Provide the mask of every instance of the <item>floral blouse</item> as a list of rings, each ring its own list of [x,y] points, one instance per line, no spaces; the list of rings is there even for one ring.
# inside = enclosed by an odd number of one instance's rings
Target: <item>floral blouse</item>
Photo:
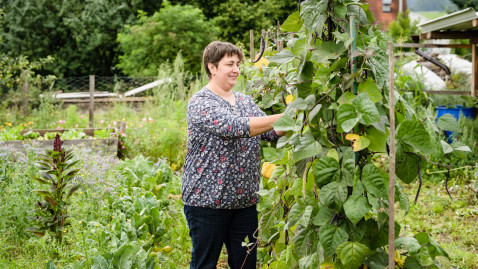
[[[209,89],[205,87],[191,97],[188,105],[187,118],[188,135],[187,140],[187,152],[183,169],[182,186],[182,197],[184,205],[221,209],[232,209],[249,207],[259,202],[259,196],[255,193],[259,190],[260,170],[260,139],[271,141],[276,141],[278,136],[273,130],[258,136],[250,137],[249,122],[250,117],[266,116],[248,95],[232,91],[236,99],[236,106],[232,105]]]

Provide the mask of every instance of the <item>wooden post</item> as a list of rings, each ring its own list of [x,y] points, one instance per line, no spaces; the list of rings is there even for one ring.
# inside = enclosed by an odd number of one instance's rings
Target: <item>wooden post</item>
[[[22,86],[22,112],[24,117],[26,117],[27,112],[28,108],[28,94],[29,84],[27,80],[25,78],[29,76],[24,76],[25,81]]]
[[[250,32],[250,55],[251,61],[254,61],[255,58],[254,53],[254,30],[251,29]]]
[[[95,81],[95,77],[94,75],[90,75],[89,78],[89,91],[90,95],[89,100],[89,126],[90,128],[94,128],[94,99]]]
[[[388,268],[395,268],[395,259],[394,261],[395,248],[394,244],[395,240],[395,223],[394,210],[395,178],[395,124],[394,101],[394,78],[393,55],[393,42],[388,41],[389,67],[389,98],[390,128],[390,156],[389,179],[389,253],[388,257],[389,261],[389,265]]]
[[[476,39],[474,40],[472,39],[470,43],[472,44],[472,70],[471,89],[471,96],[473,97],[477,97],[478,85],[478,57],[477,52],[478,54],[477,47],[477,43],[478,43]]]
[[[283,44],[281,40],[280,42],[280,23],[281,22],[277,21],[277,43],[278,49],[280,52],[283,48]]]

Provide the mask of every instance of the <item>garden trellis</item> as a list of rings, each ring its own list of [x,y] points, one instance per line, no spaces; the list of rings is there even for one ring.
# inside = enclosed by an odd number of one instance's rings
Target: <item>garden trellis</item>
[[[261,51],[255,60],[264,56],[270,64],[244,74],[249,89],[262,109],[274,113],[284,110],[284,115],[274,126],[275,130],[286,131],[286,135],[279,140],[275,148],[264,149],[265,160],[277,165],[260,193],[268,202],[261,221],[261,239],[267,243],[263,255],[275,266],[286,268],[295,266],[315,268],[324,261],[332,260],[346,268],[357,268],[364,264],[376,263],[385,266],[395,263],[395,247],[400,250],[413,247],[410,243],[430,244],[439,250],[428,253],[433,256],[448,256],[430,238],[420,234],[413,238],[399,238],[394,242],[400,227],[394,220],[394,203],[399,200],[401,208],[407,212],[409,208],[408,198],[403,194],[400,182],[394,182],[393,159],[396,155],[397,177],[404,183],[413,182],[417,177],[415,154],[428,155],[435,151],[431,141],[434,134],[428,132],[406,100],[393,87],[393,66],[391,45],[380,30],[373,28],[371,15],[366,6],[354,1],[322,1],[303,1],[300,12],[292,13],[280,28],[286,34],[269,32],[275,38],[273,46],[261,45]],[[372,162],[372,156],[378,153],[389,155],[391,163],[384,175]],[[417,255],[407,257],[407,263],[417,262]],[[399,127],[394,140],[394,126]],[[397,152],[392,152],[396,142]],[[390,251],[383,250],[388,244]]]

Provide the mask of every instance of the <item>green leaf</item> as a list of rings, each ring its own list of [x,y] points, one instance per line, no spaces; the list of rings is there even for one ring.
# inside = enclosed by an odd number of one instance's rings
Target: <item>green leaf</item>
[[[328,225],[334,214],[334,211],[331,209],[327,207],[323,206],[324,207],[320,207],[318,214],[314,217],[313,222],[314,225],[319,226]]]
[[[307,60],[300,70],[298,78],[298,83],[303,83],[312,82],[314,75],[314,66],[312,62]],[[302,94],[300,93],[299,92],[299,96],[302,97]]]
[[[96,255],[93,260],[94,264],[92,265],[91,269],[106,269],[110,268],[109,265],[108,261],[102,256],[100,255]]]
[[[322,105],[320,104],[316,105],[309,113],[308,117],[309,125],[318,113],[322,107]]]
[[[300,130],[301,126],[297,125],[293,119],[286,115],[284,115],[281,117],[273,124],[272,125],[276,131],[293,131],[295,132]]]
[[[416,258],[409,256],[408,256],[405,261],[403,268],[404,269],[420,269],[424,268],[419,262]]]
[[[366,124],[369,125],[373,123],[381,121],[380,120],[380,116],[378,111],[375,105],[370,99],[368,93],[361,93],[356,96],[353,101],[352,104],[356,110],[360,113],[361,117],[360,121],[362,124]]]
[[[344,104],[340,106],[339,107],[337,111],[337,120],[338,124],[342,129],[342,130],[346,132],[350,132],[360,119],[353,105],[348,104]]]
[[[370,249],[365,245],[357,242],[353,242],[349,241],[342,244],[338,246],[336,252],[341,261],[344,266],[344,268],[348,268],[352,269],[358,268],[365,260],[365,258],[370,254]]]
[[[368,203],[367,199],[363,196],[350,196],[344,204],[344,207],[345,213],[349,220],[355,225],[370,211],[371,207]]]
[[[347,198],[347,187],[342,184],[338,182],[331,182],[320,189],[319,195],[319,199],[322,205],[324,205],[336,210],[336,211],[340,211],[340,209]]]
[[[57,269],[57,267],[52,260],[49,260],[46,266],[46,269]]]
[[[327,18],[326,10],[327,8],[328,0],[317,0],[315,1],[306,1],[301,4],[301,9],[300,13],[301,17],[304,21],[304,25],[309,33],[313,33],[316,32],[318,36],[321,36],[323,27],[325,22]]]
[[[303,20],[301,18],[300,20],[300,15],[299,11],[296,11],[288,16],[281,26],[281,30],[284,32],[298,32],[301,28],[303,24]]]
[[[373,164],[369,163],[364,166],[362,173],[362,182],[367,192],[377,197],[388,198],[387,186],[385,186],[385,181],[380,170]]]
[[[313,207],[310,205],[308,205],[305,209],[298,223],[305,227],[307,227],[311,218],[312,210],[313,212]]]
[[[290,62],[295,58],[294,54],[290,51],[286,49],[285,49],[275,54],[269,58],[269,62],[273,63],[284,64]]]
[[[321,157],[315,164],[313,170],[314,174],[314,178],[318,188],[320,188],[325,185],[332,181],[337,175],[337,173],[340,167],[338,161],[333,158],[329,157]]]
[[[417,254],[420,250],[421,246],[415,238],[411,237],[402,237],[397,239],[396,238],[395,244],[396,248],[401,249],[402,249],[405,247],[407,248],[408,252],[412,255]]]
[[[311,246],[312,241],[313,242],[318,242],[317,233],[315,229],[311,229],[309,225],[309,227],[300,226],[296,229],[294,239],[294,247],[297,255],[302,256],[306,256],[315,253],[315,246]]]
[[[315,141],[314,138],[310,132],[309,132],[304,135],[305,136],[300,137],[300,142],[301,144],[295,147],[293,154],[293,158],[294,162],[297,162],[303,159],[307,158],[312,157],[319,154],[322,150],[322,147],[319,142]]]
[[[113,255],[112,265],[116,268],[123,269],[128,269],[132,267],[133,261],[133,256],[135,251],[134,247],[128,244],[125,244],[115,251]]]
[[[386,133],[384,133],[372,126],[371,126],[369,127],[368,127],[365,135],[370,141],[370,143],[367,148],[371,151],[374,152],[386,152],[386,145],[387,139],[389,136],[389,132],[387,128]]]
[[[397,141],[400,141],[425,154],[435,154],[435,149],[431,142],[430,136],[429,134],[421,123],[421,122],[414,120],[405,120],[399,125],[396,136]]]
[[[453,152],[453,147],[451,146],[446,142],[442,140],[440,140],[440,141],[444,154],[447,154]]]
[[[372,79],[368,77],[365,81],[361,82],[358,86],[357,92],[360,94],[361,93],[368,93],[370,100],[374,103],[376,103],[382,100],[382,94],[378,87],[377,86],[376,82]]]
[[[316,268],[318,268],[318,253],[313,253],[313,254],[303,257],[299,260],[299,269]]]
[[[437,126],[442,130],[458,132],[462,131],[459,125],[457,120],[450,114],[445,114],[439,117],[438,119]]]
[[[294,55],[297,58],[304,60],[307,54],[309,46],[305,39],[298,39],[294,44],[291,50]]]
[[[380,251],[367,258],[366,262],[365,262],[370,269],[386,269],[388,265],[388,254],[384,252]]]
[[[395,172],[397,177],[403,182],[408,184],[412,182],[417,178],[418,174],[418,165],[419,157],[411,154],[405,153],[402,145],[397,144],[396,151],[396,167]]]
[[[346,49],[343,43],[336,44],[334,41],[327,41],[314,46],[315,50],[312,51],[311,54],[310,60],[317,63],[328,63],[329,60],[338,58],[340,55],[346,51]]]
[[[335,252],[338,246],[347,241],[349,237],[346,231],[341,228],[334,225],[325,225],[319,228],[319,233],[320,243],[323,247],[325,256],[328,257],[332,256]]]

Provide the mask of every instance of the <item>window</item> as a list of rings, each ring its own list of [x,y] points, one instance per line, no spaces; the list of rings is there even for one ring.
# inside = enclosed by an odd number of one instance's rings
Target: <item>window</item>
[[[382,0],[382,11],[385,13],[389,13],[391,12],[391,8],[392,0]]]

